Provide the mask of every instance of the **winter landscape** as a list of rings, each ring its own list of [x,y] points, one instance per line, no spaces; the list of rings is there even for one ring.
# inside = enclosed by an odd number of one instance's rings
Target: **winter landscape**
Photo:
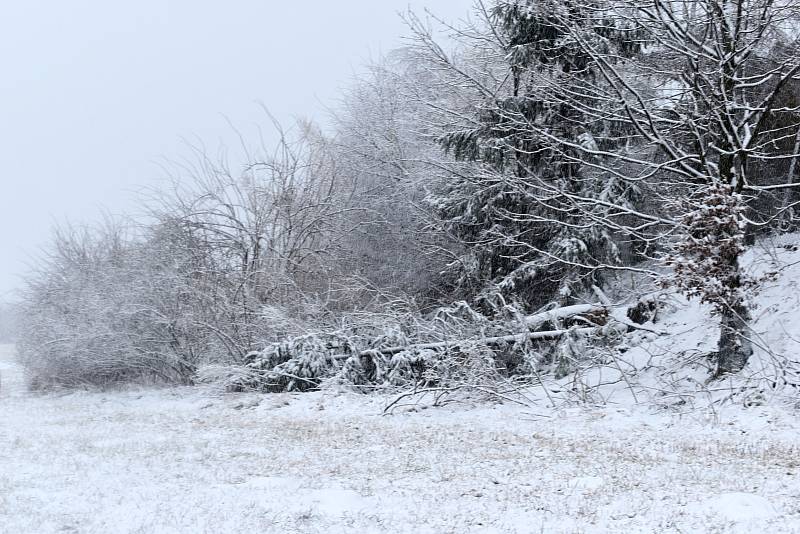
[[[594,533],[800,533],[800,38],[800,1],[786,0],[451,0],[444,15],[434,6],[401,6],[402,39],[358,68],[318,114],[288,120],[282,110],[301,83],[256,109],[255,130],[227,118],[219,149],[200,138],[161,162],[117,208],[78,218],[57,202],[46,209],[56,221],[40,243],[32,232],[48,194],[27,205],[23,180],[2,179],[3,199],[2,250],[19,240],[37,242],[22,270],[0,262],[0,533]],[[158,91],[149,120],[168,120],[169,84],[189,83],[194,69],[179,75],[169,47],[176,42],[192,61],[253,67],[249,55],[236,59],[234,36],[247,35],[247,47],[262,39],[238,10],[191,3],[169,15],[144,0],[134,16],[123,10],[74,12],[99,17],[87,30],[122,20],[133,33],[102,33],[110,48],[151,30],[155,56],[124,64]],[[322,84],[324,50],[341,55],[324,32],[368,8],[350,0],[332,11],[274,7],[269,14],[288,34],[261,59],[267,72],[278,67],[283,54],[295,68],[307,45],[320,62],[306,85]],[[24,163],[24,146],[45,144],[45,134],[16,135],[8,163],[30,181],[44,178]],[[112,146],[134,150],[144,138],[132,127],[103,135]],[[65,163],[60,185],[97,189],[98,185]],[[6,91],[21,101],[31,88],[21,66]],[[91,128],[62,139],[67,147],[99,139]],[[7,116],[36,124],[36,114],[10,104]],[[18,16],[35,27],[40,13],[21,7]],[[62,46],[93,42],[77,30]],[[192,113],[223,103],[212,99]]]

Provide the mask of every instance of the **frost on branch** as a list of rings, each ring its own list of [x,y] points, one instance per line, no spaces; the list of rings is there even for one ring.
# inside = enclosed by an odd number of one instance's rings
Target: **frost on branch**
[[[509,362],[502,359],[496,346],[491,349],[474,337],[476,331],[489,335],[503,333],[502,326],[493,324],[470,308],[466,303],[461,302],[438,310],[424,320],[409,311],[355,318],[349,324],[334,332],[309,334],[270,344],[263,349],[248,354],[242,367],[229,372],[227,386],[230,390],[285,391],[304,391],[318,388],[324,383],[364,388],[406,386],[410,384],[436,385],[475,378],[480,375],[484,379],[501,372]],[[206,373],[208,380],[220,383],[219,377]]]
[[[496,384],[506,378],[534,377],[539,372],[567,373],[567,369],[597,356],[586,344],[589,337],[599,347],[615,341],[620,333],[631,327],[628,321],[614,319],[615,313],[602,305],[576,305],[547,310],[516,320],[491,320],[477,313],[463,301],[424,317],[409,313],[369,318],[349,325],[335,332],[311,334],[285,340],[248,354],[243,367],[230,370],[226,376],[206,370],[202,371],[203,380],[225,385],[229,390],[282,391],[304,391],[328,385],[340,385],[366,391],[376,388],[411,387],[461,389]]]

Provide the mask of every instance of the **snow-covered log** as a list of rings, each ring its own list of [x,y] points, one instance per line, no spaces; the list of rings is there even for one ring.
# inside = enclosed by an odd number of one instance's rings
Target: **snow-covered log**
[[[619,315],[602,304],[582,304],[553,309],[526,317],[518,322],[485,322],[476,317],[443,328],[440,322],[418,322],[409,329],[382,322],[369,329],[355,328],[330,334],[309,335],[285,340],[248,355],[240,389],[254,389],[272,391],[313,389],[326,380],[334,378],[348,384],[369,385],[414,383],[422,379],[436,383],[444,376],[448,383],[460,383],[453,376],[467,375],[474,379],[475,369],[482,376],[500,372],[513,374],[515,368],[527,362],[525,342],[532,341],[558,340],[566,336],[595,336],[613,339],[619,333],[627,330],[627,326],[612,318]]]
[[[469,343],[478,343],[486,345],[495,345],[505,343],[516,343],[533,340],[556,339],[570,332],[582,334],[601,333],[604,327],[584,327],[578,328],[519,333],[502,336],[442,341],[440,342],[413,344],[360,351],[359,356],[367,357],[376,353],[387,355],[395,354],[409,350],[438,350],[457,347]],[[341,355],[344,359],[350,355]]]
[[[608,312],[607,307],[603,304],[578,304],[554,309],[532,315],[525,318],[524,322],[529,328],[534,330],[547,323],[567,319],[578,316],[590,316],[594,318],[606,316]]]

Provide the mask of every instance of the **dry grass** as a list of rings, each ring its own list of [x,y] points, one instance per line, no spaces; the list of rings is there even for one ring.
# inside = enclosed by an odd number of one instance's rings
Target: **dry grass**
[[[342,395],[204,397],[190,389],[135,392],[29,396],[20,392],[15,368],[5,360],[0,369],[9,385],[0,394],[0,531],[5,532],[509,532],[714,532],[747,531],[800,532],[800,489],[795,419],[751,412],[744,421],[730,425],[580,410],[533,419],[517,408],[503,406],[417,412],[381,417],[378,399]],[[753,493],[767,497],[778,511],[773,519],[735,525],[716,516],[703,504],[709,497],[728,492]]]

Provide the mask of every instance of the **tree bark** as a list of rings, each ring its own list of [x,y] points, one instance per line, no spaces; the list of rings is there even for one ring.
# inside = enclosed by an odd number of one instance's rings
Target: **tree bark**
[[[747,335],[749,313],[743,305],[737,305],[725,309],[722,313],[720,338],[718,345],[717,368],[715,376],[719,377],[726,374],[737,373],[744,368],[753,352],[752,344]]]

